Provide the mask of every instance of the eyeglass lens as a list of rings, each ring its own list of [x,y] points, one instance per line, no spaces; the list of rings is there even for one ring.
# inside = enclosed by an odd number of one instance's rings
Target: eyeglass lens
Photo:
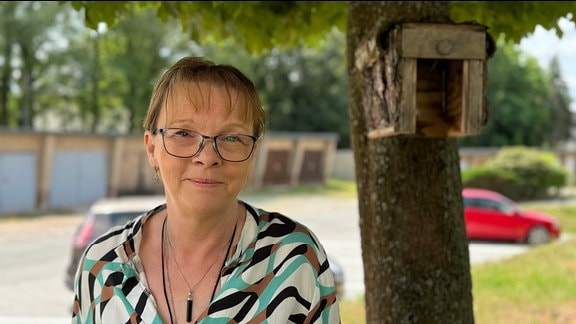
[[[214,142],[213,147],[222,159],[233,162],[238,162],[246,160],[252,152],[255,140],[252,136],[240,134],[223,134],[213,137],[206,136],[186,129],[168,128],[158,130],[162,133],[164,145],[167,152],[173,156],[185,158],[195,156],[206,145],[205,140],[211,138]]]

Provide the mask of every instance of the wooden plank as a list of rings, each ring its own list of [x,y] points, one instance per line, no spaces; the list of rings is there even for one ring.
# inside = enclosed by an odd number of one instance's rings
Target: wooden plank
[[[397,131],[400,133],[406,133],[413,134],[416,130],[416,122],[417,96],[416,92],[417,80],[417,59],[403,59],[400,64],[402,85],[400,100],[397,113],[399,118],[397,126]]]
[[[463,82],[462,129],[465,135],[475,135],[480,133],[482,129],[483,116],[484,96],[483,82],[484,78],[484,71],[483,62],[478,60],[470,60],[468,61],[464,61]]]
[[[436,24],[403,24],[400,41],[400,55],[404,58],[457,59],[475,59],[484,60],[486,57],[486,32],[484,27],[480,25]]]

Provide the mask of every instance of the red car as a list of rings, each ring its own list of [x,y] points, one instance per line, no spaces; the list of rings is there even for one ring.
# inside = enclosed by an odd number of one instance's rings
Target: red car
[[[512,241],[530,244],[541,244],[549,242],[558,238],[561,231],[559,222],[555,217],[541,212],[530,210],[524,210],[512,200],[505,196],[497,192],[485,189],[469,188],[464,188],[463,192],[464,206],[464,211],[467,235],[470,240],[481,240]]]

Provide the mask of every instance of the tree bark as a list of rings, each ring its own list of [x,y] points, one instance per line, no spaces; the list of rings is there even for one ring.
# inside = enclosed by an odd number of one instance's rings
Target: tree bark
[[[395,23],[410,22],[449,22],[449,2],[354,2],[349,3],[347,34],[347,57],[349,76],[351,137],[355,158],[359,205],[362,255],[364,266],[366,318],[368,323],[474,323],[468,243],[463,216],[462,186],[457,141],[452,138],[429,139],[411,135],[399,135],[376,139],[368,139],[365,112],[374,109],[389,111],[397,107],[387,107],[382,94],[386,85],[383,78],[387,62],[378,47],[379,35]]]

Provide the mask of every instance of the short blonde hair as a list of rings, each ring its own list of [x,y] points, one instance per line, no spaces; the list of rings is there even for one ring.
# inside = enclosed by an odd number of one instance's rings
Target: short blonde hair
[[[225,87],[230,94],[230,90],[235,90],[238,94],[242,104],[246,109],[246,119],[253,124],[253,135],[259,138],[265,131],[267,122],[266,115],[254,84],[248,77],[235,67],[228,65],[218,64],[201,57],[184,57],[168,69],[155,84],[146,116],[143,123],[144,130],[154,131],[157,127],[158,119],[162,108],[165,104],[170,93],[175,86],[184,83],[197,83],[204,82]]]

